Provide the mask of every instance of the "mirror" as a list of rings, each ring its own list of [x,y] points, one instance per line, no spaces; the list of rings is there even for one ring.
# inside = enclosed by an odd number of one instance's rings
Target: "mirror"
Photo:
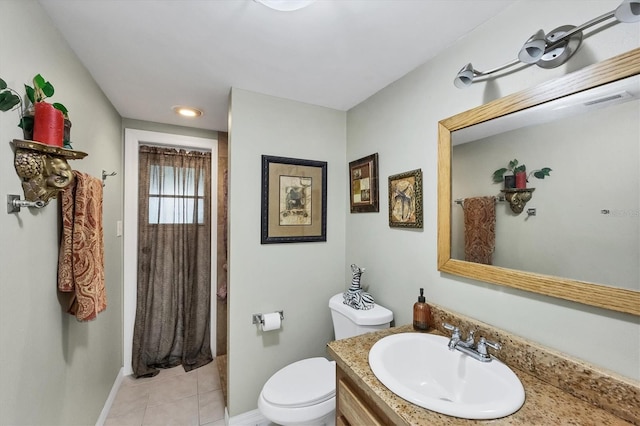
[[[451,258],[489,263],[498,266],[610,285],[640,291],[640,124],[640,75],[626,78],[496,119],[452,132],[452,197],[461,208],[452,208],[452,231]],[[525,189],[510,189],[509,179],[514,173],[493,179],[492,172],[516,163],[514,158],[520,161],[513,168],[528,166],[520,183]],[[491,195],[487,206],[479,209],[477,196]],[[544,166],[549,166],[537,179],[534,171]],[[497,195],[505,200],[493,202]],[[487,217],[477,215],[487,212]]]
[[[568,272],[560,266],[570,266],[573,252],[556,255],[554,264],[561,264],[554,270],[545,261],[533,266],[519,261],[507,260],[496,254],[494,265],[466,262],[457,245],[461,237],[459,226],[452,226],[452,218],[461,222],[461,207],[455,203],[454,193],[463,191],[456,186],[461,178],[452,174],[452,154],[454,143],[484,138],[482,143],[473,142],[468,147],[493,143],[493,127],[499,126],[509,132],[496,138],[524,139],[511,123],[513,118],[523,114],[531,115],[556,100],[562,102],[570,95],[579,93],[640,74],[640,48],[626,53],[533,88],[503,98],[443,120],[439,122],[438,267],[440,271],[488,282],[499,284],[613,310],[640,315],[640,294],[637,277],[625,283],[605,273],[615,266],[590,268],[601,275]],[[495,169],[506,166],[514,157],[527,164],[529,172],[542,167],[555,168],[558,185],[554,186],[554,171],[542,181],[531,177],[527,186],[537,187],[522,216],[511,212],[503,203],[496,203],[496,228],[509,229],[512,234],[511,241],[531,246],[532,251],[540,251],[540,243],[530,242],[524,235],[533,228],[534,220],[546,217],[527,217],[526,211],[529,206],[538,207],[541,215],[547,206],[561,204],[548,198],[563,193],[565,203],[569,204],[571,188],[562,183],[563,168],[574,167],[582,161],[578,153],[574,152],[573,160],[555,165],[547,164],[553,162],[553,156],[545,157],[539,148],[537,153],[523,151],[522,159],[506,149],[504,156],[494,154],[490,164],[482,160],[476,162],[482,169],[481,173],[489,182],[477,193],[468,193],[463,196],[498,195],[503,186],[491,183],[491,175]],[[638,274],[638,257],[636,252],[635,258],[626,261],[625,266],[632,277]],[[606,138],[616,138],[617,131],[608,125],[603,129]],[[635,224],[635,233],[630,236],[638,244],[638,214],[630,220]],[[602,219],[605,210],[611,210],[617,207],[600,206],[597,211],[598,218]],[[557,215],[550,215],[547,208],[545,215],[557,218],[546,225],[559,227]],[[501,234],[496,230],[496,252],[499,252]],[[638,192],[636,183],[631,185],[631,192]],[[603,192],[603,188],[594,187],[593,191]],[[616,173],[615,170],[605,170],[601,173]],[[561,138],[554,138],[556,144],[562,143]],[[478,133],[482,126],[486,134]],[[554,126],[551,122],[542,126]],[[632,160],[638,163],[637,155]],[[557,258],[566,259],[558,263]],[[531,157],[532,164],[525,156]],[[624,184],[618,181],[614,185]],[[637,118],[634,122],[637,129]],[[525,149],[518,145],[517,149]]]

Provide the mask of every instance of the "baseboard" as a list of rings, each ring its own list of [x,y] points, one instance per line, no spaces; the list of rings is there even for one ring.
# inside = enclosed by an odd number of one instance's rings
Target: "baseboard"
[[[110,410],[116,397],[117,393],[122,382],[124,377],[124,370],[125,369],[121,368],[113,384],[110,392],[102,410],[98,419],[96,422],[96,426],[103,426]]]
[[[270,421],[263,416],[258,409],[243,413],[236,416],[230,417],[227,409],[225,406],[225,421],[226,425],[231,426],[265,426],[270,424]]]

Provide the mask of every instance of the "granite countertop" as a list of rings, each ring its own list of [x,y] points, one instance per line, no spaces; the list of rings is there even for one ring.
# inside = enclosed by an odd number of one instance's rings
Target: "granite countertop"
[[[417,406],[401,398],[390,391],[375,377],[368,364],[368,353],[375,342],[388,335],[405,332],[414,332],[412,325],[405,325],[328,343],[328,352],[345,374],[392,419],[398,424],[417,425],[466,425],[477,424],[512,425],[558,425],[563,424],[586,425],[626,425],[630,423],[606,411],[580,399],[519,369],[510,366],[520,379],[525,390],[525,403],[516,413],[500,419],[492,420],[467,420],[440,414]],[[437,330],[432,333],[440,334]]]

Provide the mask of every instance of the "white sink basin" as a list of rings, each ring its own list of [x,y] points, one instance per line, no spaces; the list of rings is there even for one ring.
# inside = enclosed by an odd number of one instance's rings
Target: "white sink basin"
[[[369,354],[369,364],[376,377],[391,391],[402,398],[421,407],[447,415],[469,419],[494,419],[512,414],[523,405],[525,397],[524,390],[519,379],[509,367],[494,358],[491,362],[480,362],[458,351],[449,351],[447,338],[437,335],[417,333],[400,333],[383,338],[374,344]]]

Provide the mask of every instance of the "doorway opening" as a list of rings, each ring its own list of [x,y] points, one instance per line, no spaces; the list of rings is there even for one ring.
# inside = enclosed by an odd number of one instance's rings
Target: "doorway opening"
[[[124,280],[123,297],[123,346],[124,374],[129,375],[133,374],[132,361],[133,335],[136,312],[137,294],[138,238],[138,179],[139,149],[141,145],[150,145],[189,150],[190,149],[210,152],[212,160],[211,165],[211,197],[212,201],[211,220],[213,224],[218,224],[218,216],[216,207],[218,196],[218,172],[217,168],[218,144],[216,139],[208,139],[132,129],[125,129],[125,178],[124,217],[124,267],[123,276]],[[210,325],[209,323],[211,351],[216,355],[216,306],[217,263],[213,257],[210,263],[211,272]],[[216,256],[218,226],[211,226],[211,257]]]

